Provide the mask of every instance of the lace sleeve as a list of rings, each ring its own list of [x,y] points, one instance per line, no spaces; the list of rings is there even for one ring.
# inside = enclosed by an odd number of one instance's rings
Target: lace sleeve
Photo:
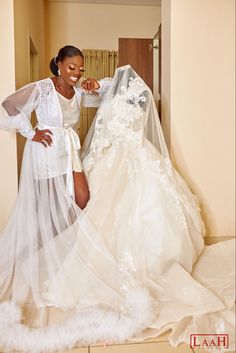
[[[20,132],[23,136],[27,138],[32,139],[35,133],[30,122],[31,114],[35,109],[37,107],[39,95],[38,89],[36,83],[31,83],[18,90],[13,94],[6,98],[2,103],[0,107],[0,128],[14,132]]]
[[[83,90],[82,93],[82,106],[85,107],[93,107],[97,108],[99,107],[101,103],[101,99],[97,92],[91,92]]]

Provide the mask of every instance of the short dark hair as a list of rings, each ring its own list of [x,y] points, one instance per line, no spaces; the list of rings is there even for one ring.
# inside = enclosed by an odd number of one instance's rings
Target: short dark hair
[[[66,45],[60,49],[57,56],[51,59],[49,66],[50,66],[50,69],[53,74],[53,75],[58,76],[58,62],[60,61],[62,62],[65,58],[69,57],[80,56],[83,58],[83,54],[81,50],[74,46],[68,45]]]

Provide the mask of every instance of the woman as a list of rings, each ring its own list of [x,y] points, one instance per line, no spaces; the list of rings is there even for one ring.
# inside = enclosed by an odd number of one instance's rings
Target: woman
[[[114,77],[98,111],[83,148],[83,161],[89,184],[91,197],[83,213],[76,215],[74,222],[66,225],[62,231],[28,255],[21,264],[18,282],[22,284],[27,278],[33,295],[33,301],[38,307],[43,305],[61,308],[66,312],[77,312],[71,321],[40,331],[29,332],[26,327],[19,324],[19,312],[7,313],[10,303],[0,309],[4,321],[0,328],[4,334],[1,342],[8,348],[34,352],[51,351],[81,343],[89,344],[101,341],[112,342],[122,342],[133,337],[140,340],[172,330],[168,340],[175,346],[182,342],[189,342],[190,334],[195,332],[208,333],[225,331],[231,335],[233,328],[233,314],[231,309],[233,304],[232,277],[232,241],[203,250],[204,227],[202,223],[196,199],[170,162],[151,91],[129,65],[117,69]],[[218,278],[227,274],[223,288]],[[31,344],[37,336],[43,344]],[[45,221],[46,234],[50,233],[50,228]],[[39,277],[32,282],[32,276],[35,272]],[[64,220],[70,216],[70,207]],[[220,267],[224,261],[224,272]],[[217,253],[219,264],[215,261]],[[14,299],[19,299],[19,292]]]
[[[109,79],[98,82],[93,79],[86,79],[80,83],[84,69],[83,55],[79,49],[72,46],[65,46],[59,50],[58,56],[53,60],[53,65],[58,67],[56,76],[38,81],[25,86],[4,100],[1,106],[0,117],[0,127],[12,131],[17,131],[27,138],[22,165],[22,169],[19,192],[16,204],[7,226],[0,238],[0,265],[1,269],[0,286],[0,299],[9,298],[23,304],[27,299],[29,292],[33,291],[33,299],[40,301],[37,285],[32,283],[39,277],[39,267],[32,264],[30,278],[20,283],[22,263],[32,255],[37,250],[44,247],[48,242],[73,224],[89,200],[89,190],[79,155],[80,145],[79,137],[73,128],[79,120],[79,113],[81,98],[86,95],[86,91],[97,90],[101,96],[106,89]],[[49,258],[45,259],[45,272],[50,273],[63,254],[57,254],[53,266]],[[35,110],[38,122],[35,129],[31,127],[30,118],[31,112]],[[93,96],[89,91],[86,101],[89,105],[93,105]],[[98,101],[97,96],[95,96],[95,105]]]
[[[89,193],[87,184],[79,154],[80,144],[78,136],[73,128],[79,117],[79,104],[86,90],[96,90],[102,96],[111,82],[109,78],[99,81],[88,79],[79,84],[83,69],[82,53],[76,48],[67,46],[60,50],[55,60],[58,66],[58,76],[42,80],[25,86],[9,97],[2,103],[0,113],[0,126],[5,129],[19,132],[27,138],[22,164],[19,192],[14,209],[7,225],[0,237],[0,297],[1,305],[0,323],[1,329],[0,350],[5,351],[10,343],[10,350],[26,350],[25,344],[30,344],[31,340],[23,339],[24,335],[18,321],[20,316],[15,304],[24,309],[30,308],[37,311],[42,319],[44,310],[52,306],[61,309],[62,316],[74,314],[73,318],[74,329],[85,325],[90,331],[92,327],[99,327],[95,336],[101,340],[105,332],[110,330],[109,324],[111,321],[114,327],[121,326],[120,339],[124,339],[143,329],[151,314],[149,307],[151,302],[149,294],[144,290],[130,288],[132,306],[127,297],[127,291],[120,292],[120,287],[125,283],[113,257],[102,242],[90,219],[81,210],[87,204]],[[79,299],[75,304],[74,300],[59,305],[47,297],[48,286],[54,283],[55,290],[60,283],[53,280],[68,260],[68,254],[73,250],[79,261],[79,274],[74,280],[74,286],[63,291],[67,296],[81,288]],[[59,337],[65,337],[63,324],[61,334],[52,332],[55,340],[52,350],[59,349],[57,342]],[[43,339],[45,347],[34,337],[35,350],[46,351],[48,342]],[[38,122],[35,131],[30,124],[30,113],[35,110]],[[85,100],[88,105],[98,104],[98,98],[89,93]],[[78,341],[78,328],[75,334],[66,338],[67,343],[65,347]],[[13,317],[16,322],[12,327],[18,331],[13,334],[6,323]],[[140,297],[145,313],[142,317],[136,317],[140,306]],[[104,277],[104,268],[110,268],[113,274]],[[8,339],[8,335],[17,338],[12,347],[12,341]],[[127,310],[120,321],[121,310]],[[33,352],[34,348],[30,347],[28,351]],[[79,317],[75,314],[79,309]],[[41,326],[45,321],[39,321]]]
[[[32,148],[32,153],[38,156],[38,177],[48,179],[56,175],[66,174],[68,183],[67,187],[79,207],[83,209],[86,205],[89,198],[89,191],[86,179],[79,156],[80,143],[78,135],[74,132],[73,128],[79,120],[81,98],[88,91],[99,90],[102,94],[102,88],[103,82],[98,82],[94,79],[86,79],[79,85],[81,79],[84,71],[84,65],[83,54],[78,48],[71,46],[65,46],[59,50],[58,56],[52,60],[50,64],[54,69],[55,76],[25,86],[9,97],[2,104],[2,118],[1,122],[3,127],[17,130],[30,141],[41,143],[42,147],[38,144],[31,144]],[[30,123],[30,113],[35,110],[38,121],[37,127],[33,129]]]

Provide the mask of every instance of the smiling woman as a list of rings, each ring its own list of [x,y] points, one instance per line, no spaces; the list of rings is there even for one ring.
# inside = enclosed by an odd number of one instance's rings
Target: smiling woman
[[[69,99],[68,96],[74,95],[73,85],[77,83],[82,76],[84,72],[84,60],[82,52],[78,48],[71,46],[66,46],[61,48],[59,52],[57,57],[52,59],[50,66],[52,69],[55,76],[53,80],[55,86],[57,90],[63,94]],[[99,86],[97,83],[97,89]],[[67,85],[64,84],[67,83]]]
[[[35,250],[40,248],[73,223],[89,200],[89,190],[82,163],[79,156],[80,140],[74,129],[75,124],[79,121],[81,97],[86,94],[86,90],[93,91],[99,88],[99,94],[103,94],[107,86],[107,82],[103,80],[99,82],[94,79],[87,79],[79,83],[83,70],[83,55],[78,48],[71,46],[66,46],[61,49],[53,62],[57,65],[56,76],[31,83],[21,88],[4,100],[0,108],[0,127],[7,130],[19,132],[27,139],[24,152],[19,193],[14,211],[6,229],[1,235],[0,256],[1,277],[0,284],[0,299],[10,297],[21,303],[25,302],[31,288],[33,297],[37,300],[37,285],[22,282],[19,278],[21,271],[22,264]],[[34,263],[30,277],[36,284],[38,267]],[[37,124],[33,130],[30,120],[32,111],[36,112]],[[48,271],[53,270],[48,262],[46,267]],[[18,255],[17,266],[15,262],[15,250]],[[4,255],[4,253],[9,255],[8,260]]]
[[[88,90],[92,91],[98,89],[101,85],[94,79],[87,79],[82,82],[82,87],[78,84],[83,74],[84,68],[84,61],[82,52],[77,48],[73,46],[65,46],[59,50],[57,57],[51,61],[50,66],[53,67],[54,77],[43,80],[27,85],[6,99],[3,103],[2,126],[8,128],[15,122],[14,128],[27,138],[31,144],[33,153],[40,157],[40,173],[35,173],[42,175],[47,178],[57,175],[67,174],[67,187],[79,207],[83,209],[86,205],[89,198],[89,192],[81,161],[80,161],[78,152],[80,148],[80,144],[79,137],[73,129],[74,125],[79,121],[81,96]],[[30,113],[35,110],[36,111],[38,123],[34,130],[30,123]],[[45,159],[42,163],[42,155],[45,154]],[[42,144],[45,149],[41,150]],[[55,163],[57,166],[55,170]]]

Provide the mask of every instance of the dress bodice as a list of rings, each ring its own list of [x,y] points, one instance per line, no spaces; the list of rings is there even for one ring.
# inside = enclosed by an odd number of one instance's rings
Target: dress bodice
[[[76,99],[76,95],[75,95],[70,99],[68,99],[63,96],[58,92],[57,93],[62,111],[63,121],[63,126],[66,127],[71,127],[75,125],[78,122],[80,113],[79,109],[78,100]]]

